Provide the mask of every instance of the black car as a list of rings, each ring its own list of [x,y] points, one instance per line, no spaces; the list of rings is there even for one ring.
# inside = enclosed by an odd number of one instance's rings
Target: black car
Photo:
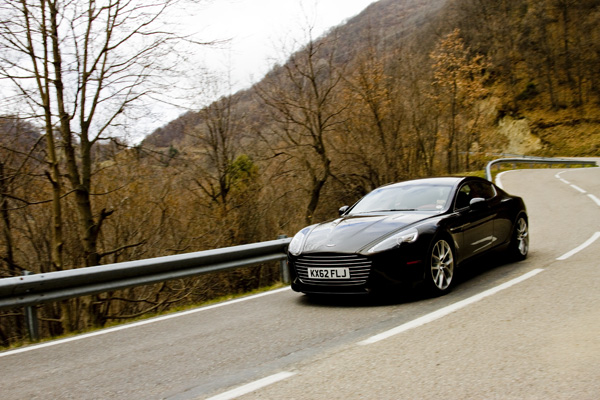
[[[414,180],[383,186],[372,191],[352,206],[340,208],[340,218],[306,227],[296,234],[289,245],[288,256],[293,290],[306,293],[368,293],[398,285],[412,285],[422,282],[436,294],[443,294],[452,287],[456,266],[468,259],[495,249],[505,249],[514,260],[523,259],[527,256],[529,244],[528,221],[525,204],[520,197],[510,195],[489,181],[475,177],[441,177]]]

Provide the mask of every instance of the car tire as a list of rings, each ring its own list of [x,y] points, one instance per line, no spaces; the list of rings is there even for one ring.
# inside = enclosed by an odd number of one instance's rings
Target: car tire
[[[449,292],[454,281],[455,270],[456,262],[453,248],[450,241],[442,237],[434,240],[428,254],[428,262],[426,267],[425,276],[426,284],[433,295],[441,295]]]
[[[510,244],[509,245],[509,250],[511,258],[515,260],[524,260],[527,256],[529,248],[529,236],[528,221],[525,215],[520,215],[517,220],[514,226]]]

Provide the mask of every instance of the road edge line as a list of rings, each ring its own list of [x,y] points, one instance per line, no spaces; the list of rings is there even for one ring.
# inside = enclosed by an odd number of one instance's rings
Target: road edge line
[[[188,310],[151,318],[136,322],[128,323],[88,333],[81,334],[74,336],[31,345],[10,350],[0,352],[0,358],[7,356],[26,352],[76,341],[107,334],[119,331],[142,326],[171,319],[185,316],[246,301],[289,290],[292,288],[287,286],[285,287],[276,289],[218,303],[206,306],[202,306]]]
[[[483,299],[524,281],[544,271],[543,269],[535,269],[517,278],[511,280],[500,285],[440,309],[394,328],[371,337],[358,343],[358,345],[369,345],[386,339],[404,332],[424,325],[434,321],[477,302]]]

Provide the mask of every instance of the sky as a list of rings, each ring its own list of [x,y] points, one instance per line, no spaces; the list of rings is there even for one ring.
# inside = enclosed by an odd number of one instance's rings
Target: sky
[[[198,27],[200,35],[206,38],[231,39],[219,49],[207,50],[207,61],[212,68],[231,71],[233,84],[237,87],[246,86],[260,79],[270,68],[275,60],[281,61],[283,48],[290,48],[294,42],[303,42],[306,37],[306,26],[313,26],[313,37],[318,37],[327,30],[358,14],[375,0],[214,0],[198,8],[196,16],[192,17],[192,26]]]
[[[358,14],[376,0],[207,0],[199,5],[178,10],[178,15],[174,17],[177,25],[183,31],[193,33],[196,38],[203,41],[226,40],[223,44],[198,51],[194,56],[209,73],[225,77],[220,95],[227,95],[248,87],[257,82],[267,73],[276,62],[282,62],[291,54],[283,50],[298,48],[299,44],[305,43],[307,27],[312,27],[312,37],[317,38],[331,28],[340,24]],[[168,123],[187,110],[161,106],[159,119],[145,130],[153,130]],[[196,106],[202,103],[200,98]]]

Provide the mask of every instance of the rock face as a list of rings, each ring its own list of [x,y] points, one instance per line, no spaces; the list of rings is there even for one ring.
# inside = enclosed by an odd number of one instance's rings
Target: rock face
[[[506,138],[508,143],[504,149],[504,152],[516,154],[528,154],[533,152],[542,148],[542,141],[531,133],[530,121],[526,118],[519,119],[515,119],[507,115],[498,122],[498,132]]]

